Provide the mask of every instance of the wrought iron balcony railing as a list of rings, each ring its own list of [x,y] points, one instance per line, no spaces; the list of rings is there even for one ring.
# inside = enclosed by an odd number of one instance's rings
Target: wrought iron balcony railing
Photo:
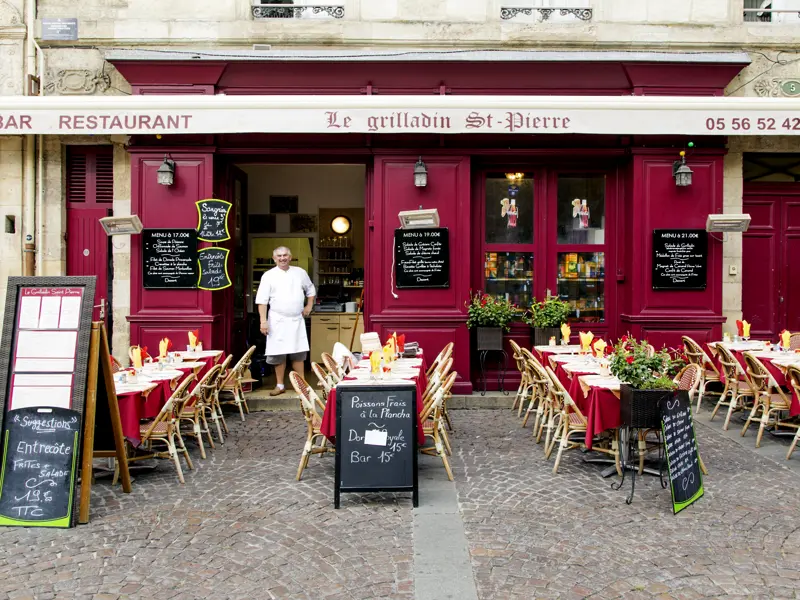
[[[744,0],[744,22],[750,22],[794,23],[800,23],[800,0]]]
[[[532,17],[537,20],[542,22],[550,20],[553,15],[561,17],[568,17],[564,20],[591,21],[593,14],[593,9],[589,8],[557,7],[531,7],[503,6],[501,9],[501,19],[506,20],[511,20],[520,17]]]
[[[298,4],[293,0],[251,0],[251,9],[253,17],[257,19],[296,18],[319,18],[340,19],[344,17],[344,5],[317,4],[307,4],[301,0],[297,0]]]

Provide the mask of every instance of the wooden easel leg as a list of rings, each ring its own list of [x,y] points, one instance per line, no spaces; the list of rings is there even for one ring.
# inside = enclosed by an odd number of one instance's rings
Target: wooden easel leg
[[[122,481],[122,488],[125,493],[131,493],[132,487],[125,446],[124,436],[122,430],[121,418],[111,368],[111,358],[106,330],[104,323],[97,323],[100,327],[101,342],[100,346],[104,377],[109,405],[109,409],[116,450],[116,457]]]
[[[99,352],[100,334],[99,323],[93,321],[90,339],[86,399],[84,410],[84,425],[81,468],[81,482],[78,523],[85,524],[89,522],[90,499],[93,476],[93,458],[96,405],[99,359]]]

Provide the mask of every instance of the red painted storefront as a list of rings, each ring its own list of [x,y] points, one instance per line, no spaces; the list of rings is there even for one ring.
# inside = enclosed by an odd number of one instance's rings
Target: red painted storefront
[[[485,243],[484,184],[491,173],[520,170],[532,174],[535,198],[532,217],[536,236],[524,249],[533,254],[534,274],[531,291],[539,299],[556,286],[556,253],[568,250],[555,240],[555,191],[560,174],[599,174],[605,181],[605,239],[597,249],[605,253],[605,321],[584,327],[612,339],[628,331],[655,344],[675,345],[683,333],[702,341],[722,336],[722,244],[709,240],[708,285],[704,291],[666,292],[651,289],[651,231],[662,228],[704,229],[707,214],[722,212],[724,138],[703,137],[689,158],[695,181],[690,188],[675,187],[672,164],[689,140],[633,136],[368,134],[268,135],[243,133],[211,136],[133,137],[129,147],[132,163],[132,212],[139,215],[145,227],[193,228],[196,224],[195,201],[212,196],[232,200],[235,179],[243,176],[233,165],[248,163],[354,163],[366,165],[366,326],[382,335],[397,329],[435,353],[449,340],[456,343],[454,368],[461,374],[457,392],[471,392],[470,374],[477,366],[465,320],[469,291],[484,288],[484,252],[504,248]],[[133,59],[112,61],[138,94],[224,94],[273,95],[300,94],[627,95],[717,95],[744,65],[666,62],[368,62],[146,61]],[[140,240],[132,237],[130,342],[156,346],[162,336],[184,340],[187,329],[199,328],[207,346],[240,353],[244,342],[239,298],[231,287],[221,292],[144,290],[142,284]],[[420,208],[438,208],[442,226],[450,229],[451,261],[450,288],[393,291],[388,277],[398,211]],[[176,163],[176,183],[169,188],[156,184],[156,172],[167,152]],[[413,186],[412,168],[421,155],[428,167],[428,187]],[[240,239],[244,237],[246,202],[241,201],[230,218],[238,221]],[[234,239],[230,241],[232,273],[245,256]],[[519,326],[508,336],[528,344],[528,330]]]

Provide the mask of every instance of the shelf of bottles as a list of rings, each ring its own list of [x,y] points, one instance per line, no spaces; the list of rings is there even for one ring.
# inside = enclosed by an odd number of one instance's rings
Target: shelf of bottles
[[[558,295],[560,299],[569,303],[572,309],[570,320],[580,322],[604,322],[604,287],[605,281],[604,252],[573,252],[558,254]]]
[[[520,252],[485,252],[485,292],[490,295],[504,298],[521,307],[529,306],[532,299],[533,263],[533,254]]]

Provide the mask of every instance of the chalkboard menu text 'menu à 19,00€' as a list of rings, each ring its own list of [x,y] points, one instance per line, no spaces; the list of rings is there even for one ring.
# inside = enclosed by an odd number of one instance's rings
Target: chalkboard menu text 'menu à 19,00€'
[[[394,253],[395,271],[396,288],[448,288],[450,284],[450,266],[449,233],[447,228],[432,228],[430,229],[399,229],[395,231],[395,248]]]

